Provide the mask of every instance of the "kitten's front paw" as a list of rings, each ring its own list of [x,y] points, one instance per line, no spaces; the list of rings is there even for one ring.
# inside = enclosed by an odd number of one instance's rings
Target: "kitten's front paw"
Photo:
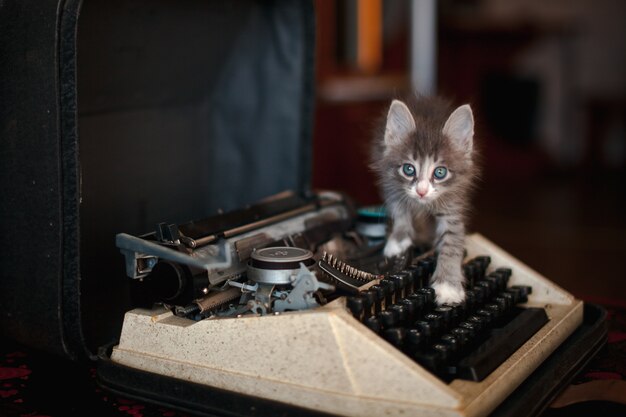
[[[452,282],[444,281],[437,281],[430,286],[435,290],[436,298],[436,302],[439,306],[443,304],[454,305],[461,304],[465,299],[465,291],[461,282],[456,283]]]
[[[399,255],[403,253],[411,246],[412,242],[408,236],[399,241],[394,238],[390,238],[387,242],[383,251],[383,255],[388,258],[391,258]]]

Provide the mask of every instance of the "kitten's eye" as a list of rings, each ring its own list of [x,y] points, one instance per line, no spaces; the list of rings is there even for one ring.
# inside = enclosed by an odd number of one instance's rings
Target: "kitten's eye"
[[[402,171],[406,176],[410,177],[415,176],[415,167],[411,164],[405,163],[402,168]]]
[[[445,178],[446,177],[448,172],[447,168],[441,166],[436,168],[435,169],[433,175],[435,179],[441,180]]]

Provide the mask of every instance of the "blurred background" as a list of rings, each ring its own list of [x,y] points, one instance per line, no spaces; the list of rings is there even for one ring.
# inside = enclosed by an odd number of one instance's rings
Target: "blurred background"
[[[391,99],[415,90],[425,94],[441,94],[458,104],[471,103],[476,121],[475,141],[482,152],[483,174],[473,198],[473,209],[467,229],[481,234],[581,299],[599,302],[610,300],[626,303],[626,3],[620,0],[413,0],[317,0],[317,97],[314,136],[314,188],[342,190],[362,206],[382,203],[367,161],[367,146],[375,121],[385,113]]]

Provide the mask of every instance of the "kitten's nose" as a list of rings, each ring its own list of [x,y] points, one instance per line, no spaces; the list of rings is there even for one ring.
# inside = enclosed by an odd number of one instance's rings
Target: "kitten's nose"
[[[428,190],[428,184],[421,181],[417,184],[416,190],[417,194],[421,197],[423,197],[427,194]]]

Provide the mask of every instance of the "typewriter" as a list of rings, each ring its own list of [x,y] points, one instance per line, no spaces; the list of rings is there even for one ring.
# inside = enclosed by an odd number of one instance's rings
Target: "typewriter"
[[[406,254],[390,260],[383,256],[385,213],[357,208],[342,194],[322,192],[305,197],[286,192],[242,209],[183,224],[162,223],[143,236],[118,233],[116,243],[122,254],[138,307],[126,313],[119,341],[110,350],[110,362],[117,367],[213,390],[210,396],[199,391],[200,402],[220,401],[218,393],[235,393],[243,399],[258,398],[277,404],[296,410],[295,415],[320,414],[355,416],[479,416],[489,414],[527,378],[583,321],[583,303],[478,234],[468,235],[463,270],[467,279],[467,301],[461,306],[436,305],[428,282],[438,260],[430,248],[411,248]],[[250,415],[268,415],[251,405]],[[182,388],[171,396],[184,395]]]

